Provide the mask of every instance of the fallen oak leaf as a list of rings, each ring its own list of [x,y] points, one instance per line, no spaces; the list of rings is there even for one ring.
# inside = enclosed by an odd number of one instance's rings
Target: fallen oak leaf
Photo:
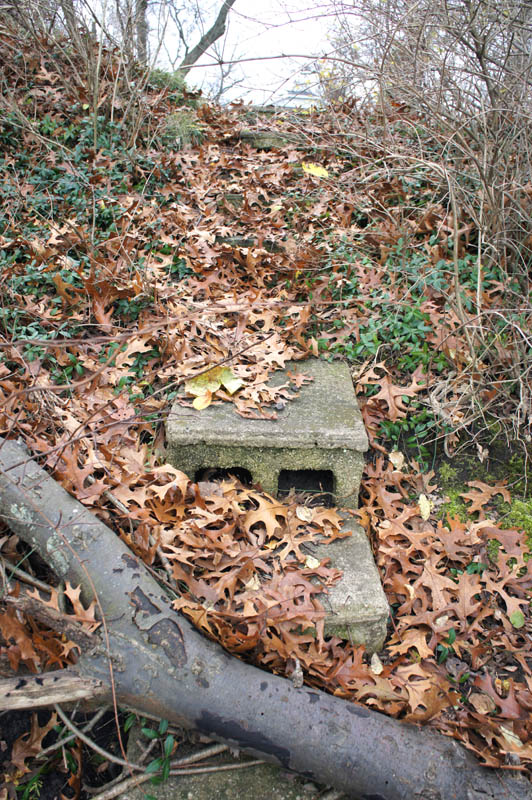
[[[56,711],[52,713],[48,721],[41,727],[38,719],[38,715],[35,711],[32,715],[30,732],[21,735],[13,744],[11,754],[11,763],[16,766],[19,771],[19,777],[31,771],[24,762],[28,759],[36,756],[42,751],[42,743],[47,734],[57,725],[57,716]]]
[[[95,619],[96,605],[96,600],[93,600],[86,609],[80,600],[81,590],[80,586],[75,587],[68,581],[66,581],[64,592],[72,604],[76,620],[89,632],[95,631],[102,623]]]
[[[476,677],[473,685],[489,696],[500,709],[498,715],[508,719],[519,719],[526,716],[526,712],[517,701],[512,679],[509,682],[509,688],[508,695],[504,698],[500,696],[494,688],[491,676],[487,673]]]
[[[33,639],[25,623],[15,608],[8,607],[4,609],[0,609],[0,633],[2,637],[8,645],[5,649],[11,667],[15,673],[21,660],[28,665],[32,663],[32,668],[37,672],[41,666],[41,658],[34,646]]]
[[[501,529],[494,524],[492,520],[484,520],[473,524],[471,528],[471,532],[478,533],[483,540],[498,540],[508,555],[517,555],[522,554],[525,543],[526,534],[524,530],[514,529]]]
[[[421,627],[410,628],[403,633],[396,633],[387,647],[390,654],[407,654],[411,647],[416,649],[421,659],[434,657],[434,650],[427,643],[426,637],[429,632],[425,627]],[[399,641],[395,645],[394,641]]]
[[[161,486],[151,485],[149,490],[162,499],[170,489],[178,488],[184,498],[190,479],[186,474],[169,464],[163,464],[163,465],[151,468],[151,474],[158,475],[173,476],[173,480]]]
[[[405,417],[409,410],[408,406],[403,398],[413,397],[418,393],[426,388],[425,384],[421,384],[417,382],[417,370],[409,387],[402,387],[394,384],[391,377],[386,374],[374,382],[369,382],[381,387],[379,392],[367,399],[368,405],[373,405],[380,400],[384,401],[388,407],[388,416],[390,420],[395,421],[401,417]]]
[[[472,487],[473,491],[460,493],[460,497],[467,501],[471,501],[472,505],[468,507],[468,513],[480,512],[483,515],[483,506],[492,500],[495,495],[500,494],[507,503],[511,502],[511,497],[509,491],[505,488],[506,480],[497,483],[492,486],[481,481],[472,481],[467,483],[468,486]]]
[[[493,714],[497,710],[497,706],[491,696],[483,692],[472,692],[467,699],[469,703],[474,707],[476,712],[483,715]]]
[[[300,548],[303,543],[315,541],[315,533],[305,533],[304,530],[299,529],[295,531],[291,530],[289,526],[287,531],[283,533],[278,544],[280,549],[276,548],[275,552],[283,563],[293,553],[299,563],[305,563],[307,558],[307,554],[303,553]]]
[[[265,538],[269,540],[275,537],[279,538],[278,534],[286,523],[287,515],[287,509],[282,507],[280,504],[267,496],[262,496],[254,492],[250,492],[247,497],[257,504],[257,507],[246,512],[243,518],[242,523],[244,530],[254,539],[257,534],[256,527],[262,527],[265,531]],[[259,545],[264,541],[263,537],[259,537]]]

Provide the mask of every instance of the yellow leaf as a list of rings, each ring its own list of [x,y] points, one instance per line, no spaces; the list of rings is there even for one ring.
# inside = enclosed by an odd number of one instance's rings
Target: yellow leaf
[[[420,510],[421,516],[423,520],[428,520],[433,506],[433,504],[424,494],[420,494],[418,501],[418,505]]]
[[[244,381],[234,375],[233,371],[228,367],[223,367],[220,377],[221,382],[224,387],[231,395],[233,394],[244,385]]]
[[[196,397],[195,398],[192,404],[196,410],[202,410],[206,408],[211,404],[212,400],[212,392],[208,391]]]
[[[215,392],[223,385],[231,395],[244,385],[243,381],[234,375],[233,371],[228,367],[216,367],[185,382],[185,389],[188,393],[199,397],[207,392]]]
[[[315,177],[323,178],[327,178],[329,174],[327,170],[319,165],[315,163],[311,162],[302,162],[302,168],[305,173],[311,175]]]
[[[305,565],[308,569],[315,569],[320,566],[320,561],[316,558],[310,555],[306,556]]]
[[[205,395],[208,392],[214,392],[221,387],[221,382],[216,374],[219,368],[201,374],[185,383],[185,389],[188,393],[197,396]]]

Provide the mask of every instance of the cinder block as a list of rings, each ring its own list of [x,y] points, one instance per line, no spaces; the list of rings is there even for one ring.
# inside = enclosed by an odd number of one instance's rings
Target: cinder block
[[[369,542],[363,528],[345,515],[344,529],[350,530],[352,535],[348,538],[336,540],[329,544],[308,546],[314,556],[320,559],[327,557],[331,559],[332,564],[343,572],[343,578],[325,594],[319,596],[327,613],[325,621],[325,635],[338,637],[359,644],[363,644],[368,652],[376,652],[382,649],[386,637],[389,612],[389,605],[382,587]]]
[[[274,495],[293,484],[297,490],[331,492],[337,505],[346,508],[357,508],[360,482],[368,442],[348,369],[345,364],[312,359],[304,362],[290,363],[287,368],[292,372],[296,369],[313,376],[314,381],[301,387],[299,397],[280,411],[277,420],[246,419],[238,416],[228,402],[199,411],[174,403],[167,423],[168,461],[195,480],[201,479],[203,470],[233,469],[239,478],[247,471],[250,482],[260,484],[263,490]],[[365,646],[370,653],[381,649],[385,638],[389,609],[365,532],[347,516],[346,525],[353,534],[347,538],[311,548],[317,558],[329,557],[334,566],[343,571],[343,580],[321,597],[326,610],[325,632]],[[287,381],[286,375],[280,371],[271,378],[279,385]]]
[[[295,488],[331,491],[336,504],[348,508],[357,508],[360,481],[368,442],[348,367],[342,362],[331,363],[317,359],[311,359],[304,362],[289,362],[287,369],[313,375],[314,381],[301,387],[299,397],[278,413],[278,420],[249,419],[238,416],[230,403],[212,405],[200,412],[174,403],[167,422],[168,461],[195,480],[203,470],[240,468],[250,473],[252,483],[258,483],[267,493],[278,494],[280,478],[288,489],[292,479],[296,484],[299,477],[308,485]],[[272,384],[279,385],[288,381],[285,372],[277,372],[272,377]]]

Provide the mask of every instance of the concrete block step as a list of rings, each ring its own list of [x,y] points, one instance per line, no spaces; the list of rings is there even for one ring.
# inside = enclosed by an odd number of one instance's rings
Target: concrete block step
[[[345,508],[358,508],[359,486],[368,442],[348,367],[343,363],[311,359],[304,362],[292,362],[286,368],[291,372],[300,371],[314,377],[313,382],[302,386],[299,397],[280,411],[277,420],[259,420],[240,417],[228,403],[211,406],[201,412],[175,403],[167,421],[168,461],[195,480],[223,477],[217,471],[230,470],[244,482],[258,484],[269,494],[285,493],[294,487],[298,492],[314,491]],[[316,558],[329,557],[333,565],[343,571],[344,578],[322,598],[327,612],[325,631],[328,636],[334,635],[365,646],[369,652],[379,651],[384,643],[389,609],[365,532],[350,517],[346,517],[346,525],[352,532],[351,537],[313,548]],[[288,382],[286,373],[279,371],[271,379],[278,385]]]
[[[300,387],[299,397],[278,412],[278,419],[249,419],[239,416],[228,402],[199,411],[174,403],[167,421],[168,461],[195,480],[202,479],[206,470],[233,470],[238,477],[246,476],[251,483],[260,485],[264,491],[274,495],[292,487],[331,495],[335,504],[348,508],[357,508],[360,482],[368,442],[348,367],[342,362],[331,363],[317,359],[311,359],[304,362],[288,362],[287,371],[299,371],[314,377],[314,381]],[[289,381],[284,370],[272,375],[271,385],[280,385]]]
[[[326,612],[324,629],[326,637],[335,636],[350,641],[355,644],[363,644],[368,652],[373,653],[382,649],[386,637],[389,606],[380,579],[368,539],[363,529],[350,517],[344,515],[344,529],[351,531],[351,537],[336,540],[329,544],[308,546],[317,559],[330,558],[333,566],[343,571],[343,577],[337,584],[320,597]]]

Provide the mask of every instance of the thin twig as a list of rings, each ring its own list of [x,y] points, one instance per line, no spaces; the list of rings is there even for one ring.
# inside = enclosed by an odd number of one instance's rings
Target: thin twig
[[[65,738],[59,739],[54,743],[45,748],[36,755],[36,758],[40,760],[54,752],[59,748],[67,744],[77,738],[77,734],[72,733]],[[84,734],[88,733],[97,723],[109,708],[106,706],[99,710],[85,726],[81,729]]]
[[[104,758],[112,762],[120,765],[132,770],[136,770],[143,772],[145,768],[143,766],[128,762],[109,752],[100,747],[94,742],[79,728],[72,722],[58,704],[54,704],[54,708],[63,723],[74,733],[76,737],[82,740],[88,747],[96,752]]]
[[[47,584],[39,580],[20,568],[21,567],[14,566],[2,556],[0,556],[0,562],[4,567],[8,574],[8,578],[14,577],[48,594],[51,594],[51,587]]]

